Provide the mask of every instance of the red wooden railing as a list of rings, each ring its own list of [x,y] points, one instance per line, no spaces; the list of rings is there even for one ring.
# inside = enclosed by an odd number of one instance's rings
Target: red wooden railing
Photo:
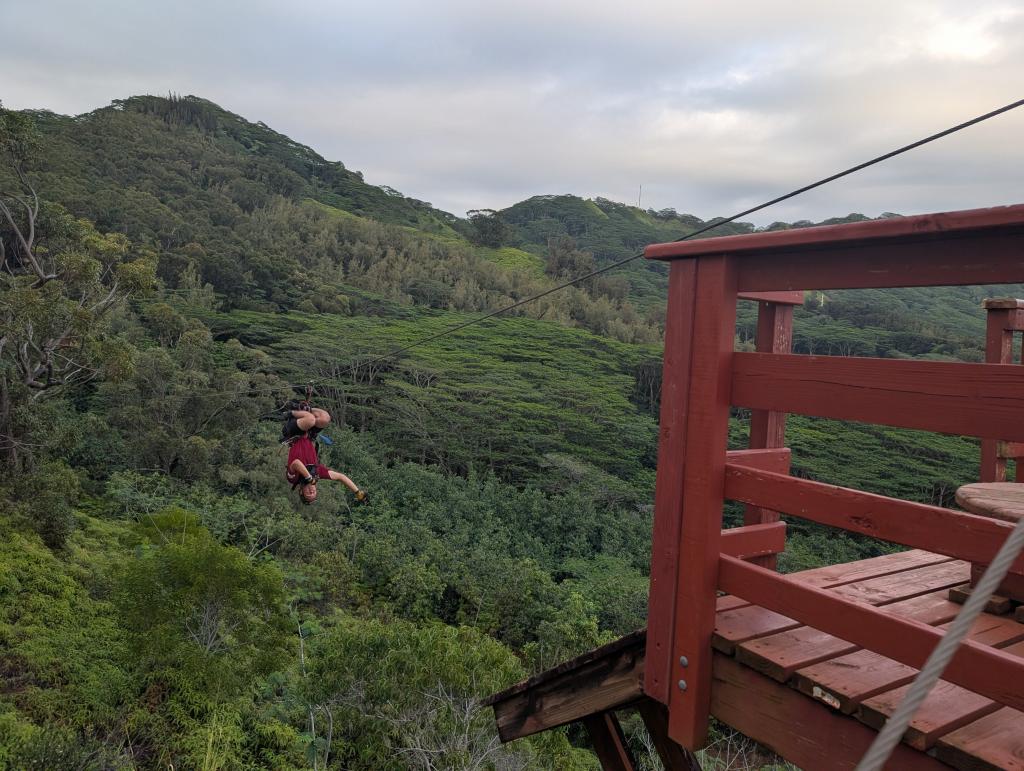
[[[1011,526],[951,510],[790,477],[788,451],[782,449],[786,412],[980,437],[991,441],[1024,442],[1024,366],[790,355],[791,305],[799,299],[770,293],[809,290],[1024,282],[1024,206],[1016,206],[649,246],[647,257],[671,260],[645,675],[645,693],[669,706],[670,736],[692,750],[705,741],[710,706],[711,666],[716,590],[724,591],[911,666],[920,667],[942,632],[775,574],[768,539],[778,539],[777,512],[972,561],[989,562]],[[1024,660],[967,641],[944,676],[951,681],[1007,705],[1024,710]],[[736,300],[752,298],[761,301],[757,353],[733,353]],[[751,408],[751,443],[762,451],[726,452],[730,406]],[[745,527],[722,532],[722,506],[727,498],[748,504]],[[735,548],[744,538],[761,545],[760,551]],[[1012,572],[1024,575],[1024,561],[1018,560]]]
[[[984,301],[987,317],[986,361],[990,363],[1012,364],[1014,360],[1014,335],[1018,332],[1024,332],[1024,300],[1012,299],[989,299]],[[981,445],[981,469],[980,478],[982,482],[1000,482],[1006,480],[1006,461],[1024,459],[1024,443],[1000,441],[985,438]],[[1024,481],[1024,474],[1018,465],[1015,471],[1015,481]]]

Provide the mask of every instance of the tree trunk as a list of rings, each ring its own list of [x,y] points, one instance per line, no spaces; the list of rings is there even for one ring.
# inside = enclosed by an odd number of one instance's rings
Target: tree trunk
[[[16,468],[17,460],[17,446],[13,435],[12,412],[8,379],[5,373],[0,373],[0,466],[10,469]]]

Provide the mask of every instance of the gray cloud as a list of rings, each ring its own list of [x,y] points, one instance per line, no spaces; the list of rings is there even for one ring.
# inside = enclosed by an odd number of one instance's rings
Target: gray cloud
[[[734,211],[1024,95],[1024,9],[1010,1],[865,2],[848,4],[785,0],[771,3],[644,0],[630,5],[582,0],[498,2],[384,0],[375,4],[323,2],[181,2],[166,5],[110,0],[5,0],[0,15],[6,43],[0,51],[0,96],[7,105],[79,113],[131,94],[176,92],[202,95],[252,120],[260,120],[367,176],[459,214],[469,208],[505,206],[532,194],[570,192],[633,202],[642,183],[645,206],[670,207],[708,217]],[[915,212],[1023,202],[1024,109],[767,212],[755,220],[823,218],[848,212]]]

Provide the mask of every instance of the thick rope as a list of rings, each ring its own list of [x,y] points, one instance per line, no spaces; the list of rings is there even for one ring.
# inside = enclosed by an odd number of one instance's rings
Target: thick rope
[[[963,608],[933,651],[897,709],[888,720],[858,765],[856,771],[880,771],[888,761],[890,756],[906,731],[913,717],[942,674],[958,648],[1019,555],[1024,551],[1024,519],[1021,519],[1003,544],[981,579],[971,592]]]

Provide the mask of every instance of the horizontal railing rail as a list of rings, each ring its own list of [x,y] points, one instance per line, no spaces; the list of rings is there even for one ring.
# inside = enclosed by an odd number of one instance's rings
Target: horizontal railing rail
[[[1014,527],[1011,523],[936,506],[918,503],[729,463],[726,467],[724,491],[725,498],[768,508],[815,522],[914,548],[918,548],[972,562],[989,563]],[[1011,566],[1011,573],[1024,574],[1024,555]]]
[[[736,406],[954,434],[1024,442],[1024,366],[1010,365],[738,352],[733,355],[731,401]]]
[[[916,242],[873,245],[868,252],[862,245],[849,245],[816,251],[807,249],[792,253],[742,255],[736,257],[739,292],[761,292],[787,290],[816,290],[1018,283],[1024,273],[1024,257],[1020,249],[1023,226],[1015,233],[971,233],[942,240],[922,239]]]

